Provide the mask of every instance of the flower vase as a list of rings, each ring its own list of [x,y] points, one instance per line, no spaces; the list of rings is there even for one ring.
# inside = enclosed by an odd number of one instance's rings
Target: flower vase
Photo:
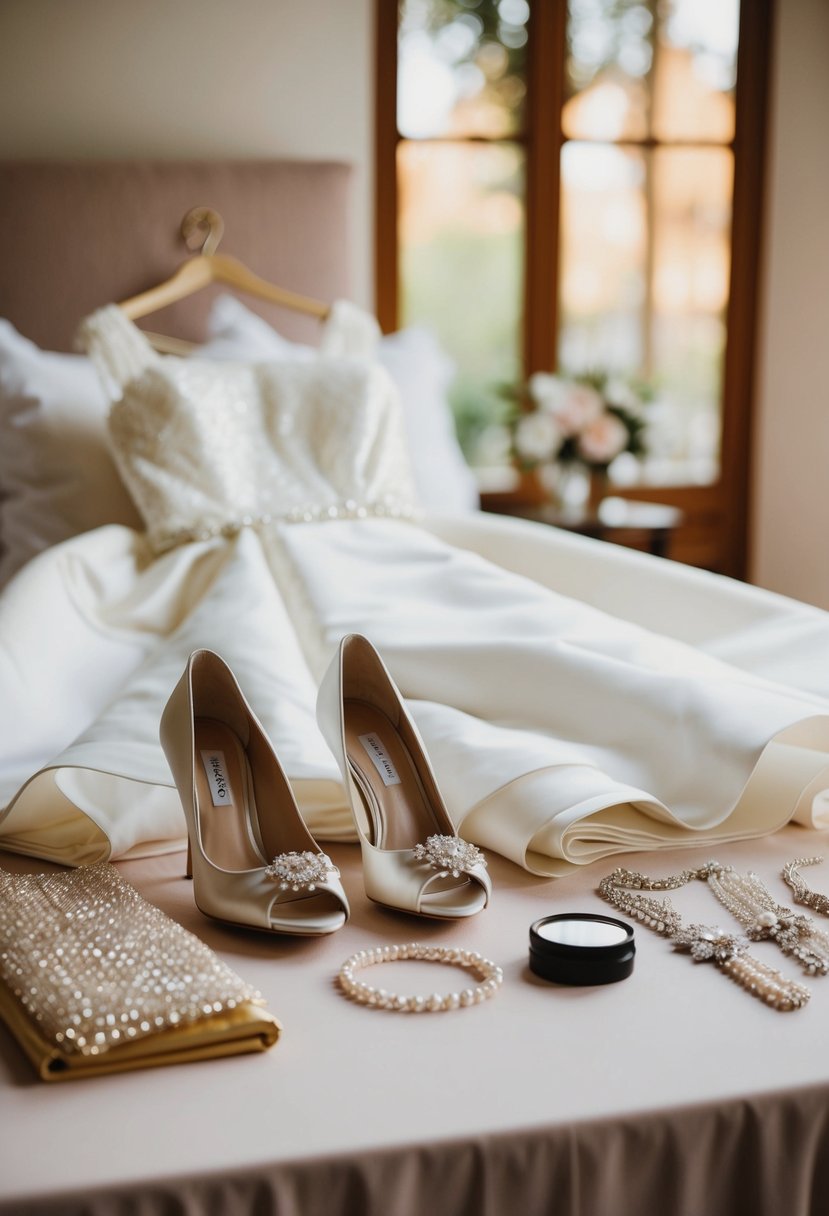
[[[590,488],[588,469],[579,461],[569,461],[564,463],[557,463],[540,470],[542,483],[546,492],[547,500],[553,503],[557,509],[563,513],[574,514],[584,511],[588,503]]]

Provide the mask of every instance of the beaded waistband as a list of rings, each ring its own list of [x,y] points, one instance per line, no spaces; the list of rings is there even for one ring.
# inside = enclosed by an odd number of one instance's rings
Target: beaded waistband
[[[419,512],[412,503],[400,501],[388,496],[379,502],[360,504],[351,499],[325,505],[313,505],[295,506],[283,514],[263,513],[249,513],[217,523],[205,523],[197,527],[181,528],[150,536],[154,549],[159,552],[166,551],[183,544],[213,539],[218,536],[233,537],[246,528],[262,528],[274,523],[296,523],[375,518],[413,519]]]

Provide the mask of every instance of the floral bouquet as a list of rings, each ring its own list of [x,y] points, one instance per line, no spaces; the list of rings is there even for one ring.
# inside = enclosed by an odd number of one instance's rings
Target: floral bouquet
[[[517,407],[509,422],[513,460],[520,469],[527,470],[556,466],[577,465],[604,473],[615,458],[626,451],[638,457],[645,453],[644,433],[645,425],[643,402],[627,385],[612,382],[604,375],[587,375],[571,380],[552,374],[540,372],[531,376],[525,388],[509,391]]]

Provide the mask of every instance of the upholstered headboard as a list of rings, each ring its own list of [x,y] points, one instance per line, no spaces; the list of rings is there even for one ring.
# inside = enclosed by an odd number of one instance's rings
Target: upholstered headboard
[[[325,300],[348,296],[350,285],[347,196],[351,169],[345,164],[291,161],[126,161],[122,162],[0,163],[0,315],[43,348],[69,351],[78,320],[102,304],[126,298],[167,278],[188,254],[179,231],[182,217],[193,205],[209,205],[219,211],[226,223],[221,251],[236,255],[263,277],[294,291]],[[148,328],[173,336],[202,341],[206,314],[218,287],[213,286],[146,319]],[[315,320],[248,297],[245,302],[291,338],[314,341]]]

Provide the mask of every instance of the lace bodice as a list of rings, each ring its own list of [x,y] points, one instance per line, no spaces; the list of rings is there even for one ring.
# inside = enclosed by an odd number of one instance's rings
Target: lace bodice
[[[78,340],[122,393],[111,409],[109,423],[114,454],[123,477],[147,525],[150,541],[157,550],[275,520],[298,521],[371,515],[411,515],[415,498],[396,390],[382,367],[366,359],[349,357],[348,349],[360,348],[359,310],[347,305],[332,313],[321,357],[309,361],[256,363],[222,362],[158,355],[138,328],[112,304],[95,313],[82,324]]]

